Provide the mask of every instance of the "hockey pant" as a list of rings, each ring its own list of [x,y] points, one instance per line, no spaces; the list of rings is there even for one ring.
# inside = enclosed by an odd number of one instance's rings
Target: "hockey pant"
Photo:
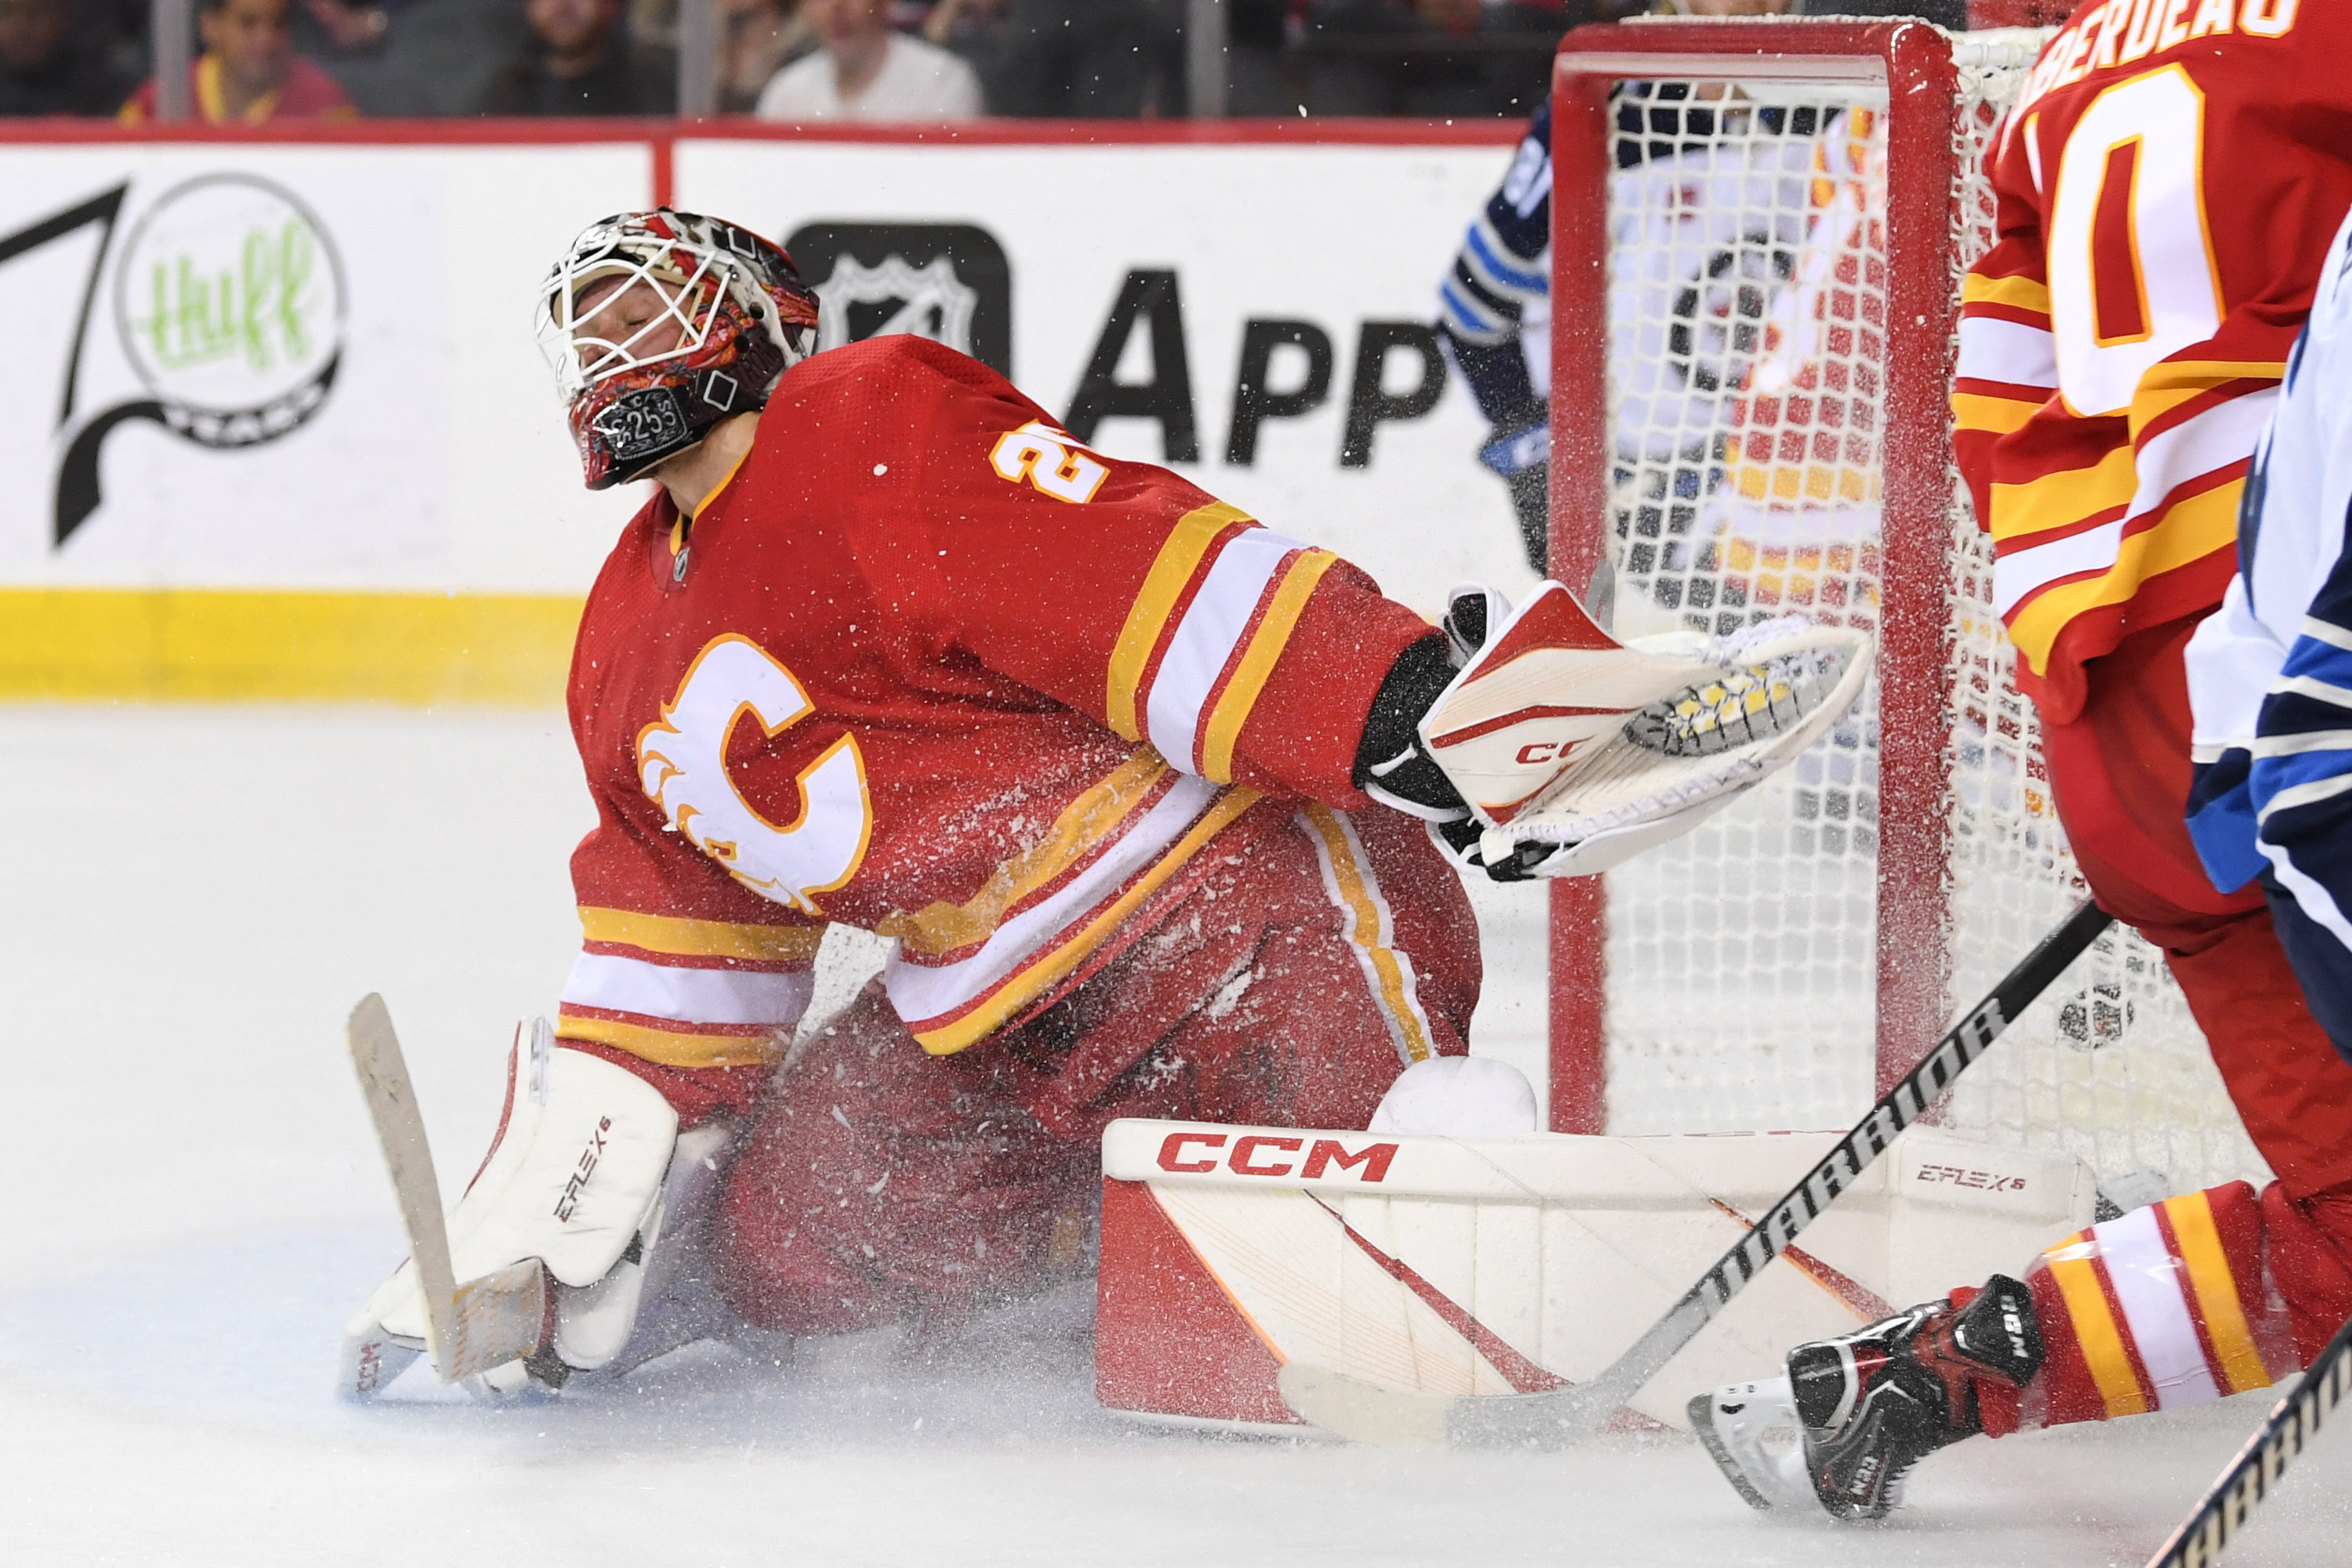
[[[2097,1225],[2047,1250],[2028,1274],[2048,1355],[2042,1371],[2021,1395],[1984,1385],[1986,1430],[1992,1433],[2181,1406],[2261,1386],[2304,1364],[2352,1312],[2352,1072],[2308,1011],[2258,886],[2221,894],[2204,875],[2182,820],[2190,779],[2189,715],[2182,652],[2195,622],[2184,621],[2138,632],[2089,666],[2088,701],[2074,722],[2044,726],[2044,747],[2060,817],[2097,902],[2163,949],[2250,1136],[2279,1178],[2259,1195],[2242,1181],[2170,1199]]]
[[[730,1176],[719,1222],[719,1283],[732,1308],[752,1323],[803,1334],[842,1332],[907,1319],[949,1322],[976,1303],[1018,1296],[1089,1270],[1102,1129],[1118,1116],[1361,1128],[1401,1069],[1429,1054],[1461,1054],[1479,979],[1475,919],[1454,873],[1434,852],[1420,822],[1387,810],[1351,816],[1314,805],[1231,849],[1232,830],[1206,851],[1213,866],[1109,962],[1043,1011],[952,1056],[927,1057],[874,984],[776,1077]]]

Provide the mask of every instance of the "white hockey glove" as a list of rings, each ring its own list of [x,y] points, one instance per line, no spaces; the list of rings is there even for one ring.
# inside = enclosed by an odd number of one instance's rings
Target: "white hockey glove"
[[[453,1277],[510,1298],[509,1340],[475,1359],[494,1364],[465,1384],[479,1397],[561,1386],[573,1373],[635,1364],[648,1357],[636,1331],[651,1273],[656,1289],[689,1258],[698,1264],[700,1237],[730,1140],[725,1128],[709,1124],[680,1136],[676,1113],[657,1090],[625,1068],[559,1045],[544,1019],[519,1028],[510,1061],[507,1105],[491,1150],[449,1220]],[[425,1305],[413,1261],[404,1263],[347,1325],[339,1386],[345,1397],[376,1396],[425,1349]]]
[[[1498,597],[1478,589],[1478,611],[1492,627],[1417,727],[1421,747],[1461,795],[1479,829],[1474,843],[1469,823],[1432,825],[1442,848],[1497,880],[1591,874],[1685,831],[1801,753],[1858,699],[1872,664],[1868,634],[1790,617],[1747,628],[1722,641],[1680,632],[1621,643],[1598,626],[1562,585],[1546,581],[1520,610],[1495,618]]]

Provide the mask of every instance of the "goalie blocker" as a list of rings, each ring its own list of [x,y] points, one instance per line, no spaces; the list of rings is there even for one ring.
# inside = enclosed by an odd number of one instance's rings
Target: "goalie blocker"
[[[442,1359],[444,1373],[480,1397],[562,1385],[576,1374],[624,1371],[691,1336],[712,1314],[676,1297],[700,1287],[699,1252],[728,1142],[725,1126],[713,1123],[680,1134],[677,1113],[646,1080],[601,1058],[559,1046],[545,1019],[518,1028],[509,1059],[507,1097],[492,1146],[447,1224],[447,1251],[460,1326],[474,1325]],[[347,1325],[337,1386],[342,1396],[367,1401],[380,1396],[429,1345],[426,1290],[414,1259],[403,1262]],[[647,1316],[642,1310],[657,1300],[667,1309]],[[469,1294],[485,1310],[467,1315]]]

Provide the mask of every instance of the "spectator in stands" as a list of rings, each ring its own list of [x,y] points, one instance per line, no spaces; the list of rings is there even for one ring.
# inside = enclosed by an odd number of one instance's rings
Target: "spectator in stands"
[[[197,118],[209,124],[256,124],[286,119],[352,119],[357,111],[334,78],[294,52],[289,16],[289,0],[199,0],[198,28],[205,50],[191,67],[192,100]],[[121,108],[120,119],[132,124],[152,120],[156,110],[156,85],[152,76]]]
[[[390,29],[393,11],[400,0],[385,0],[372,5],[357,0],[301,0],[300,16],[320,32],[332,49],[352,54],[380,48]]]
[[[330,0],[299,0],[294,15],[297,48],[334,74],[364,115],[390,117],[454,116],[477,114],[492,78],[529,47],[532,36],[525,16],[525,0],[383,0],[385,28],[379,42],[346,50],[335,46],[331,30],[308,8]],[[366,17],[361,0],[341,0],[345,12]]]
[[[1186,113],[1181,0],[938,0],[924,26],[925,36],[968,59],[979,73],[989,113],[1041,118],[1133,118]]]
[[[751,113],[762,90],[782,68],[816,48],[814,26],[804,11],[782,0],[719,0],[724,30],[719,77],[719,108],[725,113]]]
[[[756,112],[763,119],[782,120],[955,120],[978,117],[983,110],[979,78],[965,61],[931,43],[896,33],[889,25],[889,0],[803,0],[803,11],[815,25],[822,47],[779,72],[760,96]]]
[[[480,104],[482,113],[496,115],[556,116],[667,115],[675,112],[677,67],[669,51],[631,46],[622,28],[623,0],[530,0],[525,11],[533,36],[530,47],[492,78]]]
[[[0,116],[110,116],[119,108],[131,85],[87,38],[78,36],[73,10],[67,0],[0,0]]]
[[[1303,96],[1291,78],[1288,51],[1291,16],[1288,0],[1226,0],[1227,55],[1226,112],[1234,117],[1289,116],[1303,104]]]

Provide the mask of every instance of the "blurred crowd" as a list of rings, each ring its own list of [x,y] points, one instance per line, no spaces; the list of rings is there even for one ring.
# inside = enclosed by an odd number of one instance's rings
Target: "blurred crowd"
[[[670,115],[677,107],[678,0],[194,0],[193,112],[214,124],[344,117]],[[1186,0],[719,0],[719,111],[781,120],[946,120],[979,117],[1148,118],[1188,113]],[[1617,0],[1224,0],[1227,37],[1224,113],[1241,115],[1525,116],[1542,93],[1551,46],[1567,27],[1610,16]],[[155,105],[147,0],[0,0],[0,116],[152,117]]]

